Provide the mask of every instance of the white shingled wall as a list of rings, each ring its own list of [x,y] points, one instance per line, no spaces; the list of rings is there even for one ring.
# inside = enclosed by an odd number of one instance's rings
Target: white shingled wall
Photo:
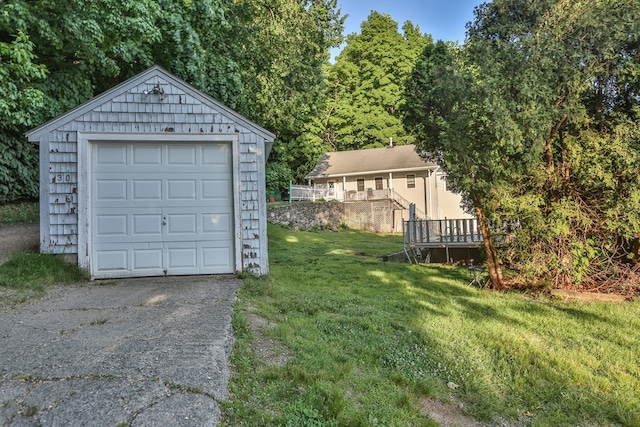
[[[273,141],[273,135],[229,109],[217,103],[158,67],[154,67],[50,122],[28,133],[29,141],[40,142],[41,168],[41,250],[46,253],[63,254],[78,254],[79,236],[83,227],[78,224],[79,208],[87,194],[82,194],[83,183],[79,182],[81,172],[78,165],[87,159],[78,159],[79,154],[86,155],[87,150],[78,149],[78,143],[85,144],[92,134],[123,134],[123,139],[134,140],[136,135],[153,135],[161,142],[164,135],[171,140],[178,140],[180,135],[213,135],[218,141],[228,135],[229,140],[237,138],[237,152],[233,153],[234,163],[239,165],[240,186],[236,190],[240,235],[235,245],[244,270],[257,274],[265,274],[269,271],[266,238],[265,143]],[[148,93],[157,85],[167,94],[164,99],[160,94]]]

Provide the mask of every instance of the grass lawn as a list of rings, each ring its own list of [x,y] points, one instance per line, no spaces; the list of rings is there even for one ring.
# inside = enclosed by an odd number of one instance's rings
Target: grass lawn
[[[0,307],[4,304],[10,305],[22,303],[32,299],[44,296],[48,287],[58,284],[69,284],[81,282],[89,279],[88,274],[77,266],[66,262],[59,256],[47,254],[20,253],[15,255],[8,261],[0,266]]]
[[[377,235],[360,231],[302,232],[269,225],[270,275],[266,278],[247,278],[239,293],[233,320],[237,339],[232,356],[234,373],[230,383],[231,399],[223,404],[223,426],[418,426],[437,425],[423,408],[426,399],[450,403],[482,423],[500,425],[569,426],[617,425],[640,426],[640,303],[572,303],[518,294],[501,294],[467,287],[470,277],[467,269],[377,262],[376,256],[401,251],[401,235]],[[263,354],[259,343],[272,343],[271,356]],[[258,318],[262,326],[258,335],[254,326]]]
[[[34,298],[43,297],[46,293],[47,287],[57,284],[65,284],[76,283],[88,279],[87,273],[75,265],[67,263],[60,256],[35,253],[17,253],[8,261],[0,265],[0,306],[7,305],[19,304]],[[39,217],[39,204],[34,201],[0,205],[0,224],[12,224],[37,222]]]

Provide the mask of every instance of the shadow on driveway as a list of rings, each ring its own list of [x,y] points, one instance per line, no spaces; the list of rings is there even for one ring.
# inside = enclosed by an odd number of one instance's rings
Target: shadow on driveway
[[[52,288],[45,298],[0,313],[0,425],[21,425],[66,426],[73,425],[114,426],[118,425],[137,426],[213,426],[219,422],[220,412],[218,401],[226,399],[229,375],[228,358],[234,344],[231,322],[232,305],[242,281],[232,276],[190,276],[184,277],[131,279]]]

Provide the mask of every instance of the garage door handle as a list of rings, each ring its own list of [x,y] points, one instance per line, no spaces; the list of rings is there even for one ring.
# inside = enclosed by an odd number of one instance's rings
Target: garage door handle
[[[163,225],[167,225],[167,221],[166,217],[163,217],[162,225],[163,223]]]

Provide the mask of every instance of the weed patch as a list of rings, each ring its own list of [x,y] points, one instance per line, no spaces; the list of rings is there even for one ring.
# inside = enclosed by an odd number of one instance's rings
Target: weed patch
[[[23,203],[5,204],[0,206],[0,223],[31,223],[39,221],[39,204],[36,202],[21,202]]]
[[[87,273],[75,265],[66,262],[58,255],[22,253],[15,255],[8,261],[0,266],[0,286],[15,291],[10,298],[15,303],[19,303],[35,297],[40,297],[44,295],[47,287],[58,284],[66,284],[77,283],[88,279]]]

